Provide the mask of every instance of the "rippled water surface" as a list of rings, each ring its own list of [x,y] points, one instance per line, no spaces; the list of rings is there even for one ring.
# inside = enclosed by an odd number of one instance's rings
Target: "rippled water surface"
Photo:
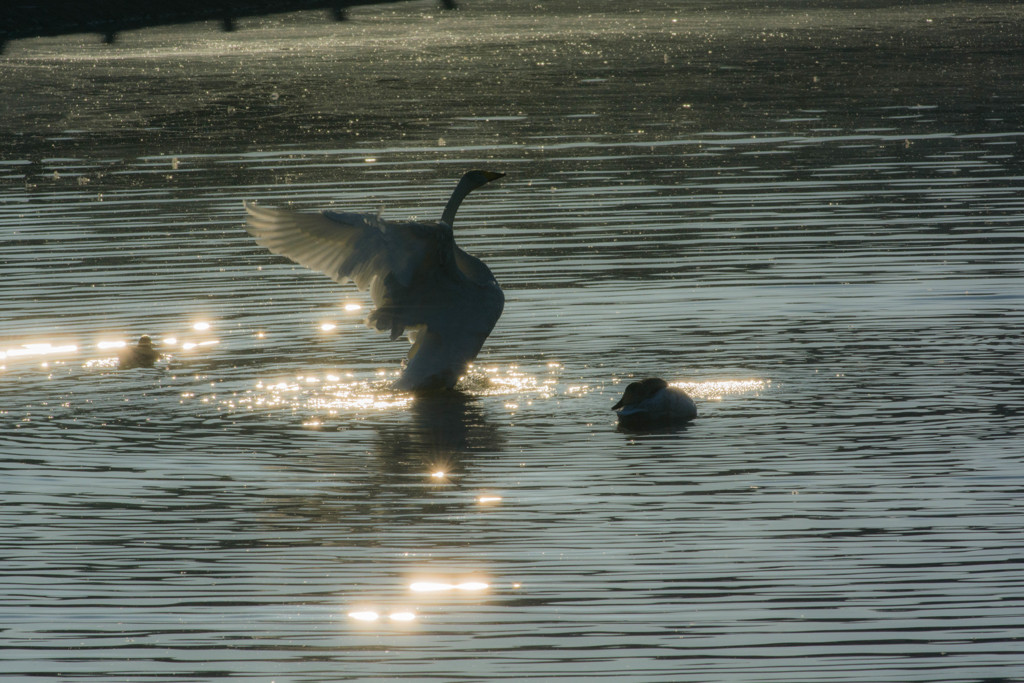
[[[717,7],[649,2],[598,11],[563,3],[466,3],[457,13],[419,2],[355,11],[340,25],[313,15],[241,22],[235,34],[206,25],[129,32],[111,47],[88,35],[14,42],[0,57],[0,516],[0,663],[7,680],[133,681],[562,680],[586,677],[626,681],[1024,681],[1024,502],[1022,251],[1024,244],[1024,99],[1019,10],[1013,3],[927,3],[904,9]],[[460,211],[456,239],[490,266],[506,292],[506,309],[459,393],[414,399],[387,391],[409,346],[363,327],[367,297],[260,249],[243,229],[242,200],[436,218],[460,173],[479,166],[508,174],[470,196]],[[687,429],[647,433],[617,431],[611,407],[631,379],[656,374],[688,388],[701,414]],[[146,333],[166,355],[153,369],[117,370],[117,352]]]

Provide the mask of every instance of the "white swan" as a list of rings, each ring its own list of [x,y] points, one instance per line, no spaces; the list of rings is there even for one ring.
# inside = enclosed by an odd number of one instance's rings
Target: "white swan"
[[[618,411],[619,424],[628,429],[649,429],[681,424],[694,419],[697,415],[697,409],[691,398],[681,389],[669,386],[665,380],[658,378],[650,378],[637,382],[630,383],[626,388],[622,398],[611,409]]]
[[[475,170],[464,174],[450,198],[439,222],[389,222],[373,214],[327,212],[309,214],[243,202],[249,215],[247,229],[259,244],[302,265],[325,274],[341,284],[351,280],[360,290],[369,291],[376,309],[366,319],[366,325],[389,333],[393,341],[406,331],[412,344],[404,370],[393,388],[403,391],[423,391],[453,387],[480,349],[501,314],[505,296],[487,266],[455,245],[452,224],[461,201],[474,189],[505,175],[495,172]]]

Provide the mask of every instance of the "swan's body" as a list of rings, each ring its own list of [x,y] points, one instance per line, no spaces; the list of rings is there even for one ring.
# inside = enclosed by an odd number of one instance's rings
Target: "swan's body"
[[[650,378],[639,382],[629,383],[622,398],[611,408],[617,411],[620,425],[629,429],[648,429],[682,424],[697,417],[697,409],[691,398],[682,390],[668,385],[662,378]]]
[[[389,333],[393,341],[405,332],[413,344],[403,373],[393,386],[400,391],[420,391],[453,387],[478,352],[503,311],[504,296],[488,266],[455,245],[452,224],[460,203],[472,190],[504,174],[485,171],[471,171],[463,176],[450,198],[439,222],[389,222],[373,214],[325,212],[316,215],[244,203],[249,214],[247,229],[256,239],[257,243],[300,264],[323,273],[342,284],[350,280],[362,291],[369,291],[376,309],[367,317],[366,325]]]
[[[152,345],[152,339],[147,335],[142,335],[137,345],[126,347],[119,353],[119,368],[124,369],[129,369],[141,367],[151,368],[159,358],[160,354]]]

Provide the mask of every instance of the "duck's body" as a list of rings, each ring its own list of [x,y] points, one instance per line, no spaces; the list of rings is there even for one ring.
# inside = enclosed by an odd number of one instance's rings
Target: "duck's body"
[[[147,335],[142,335],[137,345],[125,347],[119,354],[119,363],[118,367],[122,369],[129,369],[141,367],[151,368],[160,357],[160,353],[153,347],[151,338]]]
[[[504,296],[488,266],[455,245],[452,225],[459,204],[471,190],[504,175],[485,171],[471,171],[462,177],[438,222],[389,222],[373,214],[325,212],[318,214],[307,214],[244,203],[249,214],[247,230],[256,238],[257,243],[300,264],[323,273],[342,284],[351,280],[362,291],[369,291],[376,309],[366,319],[367,326],[390,333],[392,341],[406,332],[412,344],[404,371],[393,387],[404,392],[452,388],[478,352],[503,311]]]
[[[619,424],[628,429],[650,429],[683,424],[697,417],[697,410],[693,401],[683,390],[668,385],[662,378],[650,378],[637,382],[629,383],[622,398],[611,409],[618,411]]]

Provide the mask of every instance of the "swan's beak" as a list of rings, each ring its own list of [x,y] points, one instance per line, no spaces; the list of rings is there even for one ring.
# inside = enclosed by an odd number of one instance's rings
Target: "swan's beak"
[[[623,405],[623,403],[624,399],[620,399],[611,409],[616,410],[620,409]]]
[[[505,176],[505,174],[491,171],[482,171],[487,183]]]

